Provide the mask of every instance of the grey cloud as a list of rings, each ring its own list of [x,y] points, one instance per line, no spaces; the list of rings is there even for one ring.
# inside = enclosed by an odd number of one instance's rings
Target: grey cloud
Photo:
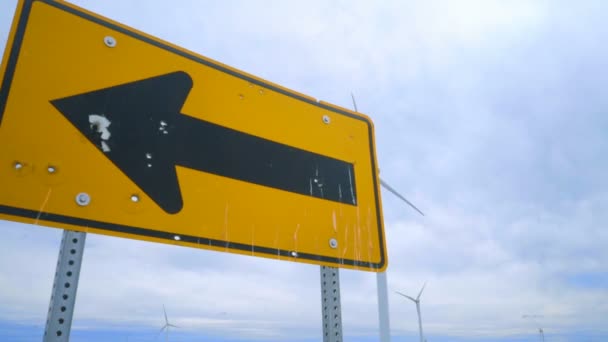
[[[390,257],[389,282],[393,289],[416,291],[424,280],[429,280],[423,311],[430,331],[457,335],[478,334],[489,336],[528,332],[530,323],[522,322],[521,313],[545,313],[551,329],[605,329],[599,318],[607,315],[605,291],[576,287],[564,279],[582,272],[605,272],[608,258],[605,252],[606,196],[606,95],[606,5],[602,2],[546,2],[438,1],[419,3],[389,2],[231,2],[227,4],[190,2],[77,2],[84,6],[172,42],[299,91],[350,108],[350,91],[354,92],[361,111],[371,114],[376,126],[378,155],[382,176],[425,211],[424,219],[387,194],[383,194]],[[115,317],[131,317],[142,325],[155,326],[162,301],[173,305],[176,318],[195,330],[220,325],[223,332],[245,326],[237,335],[280,336],[291,328],[315,336],[320,333],[318,268],[307,266],[93,236],[87,248],[77,316],[100,325],[113,324]],[[59,231],[39,228],[17,229],[7,224],[1,228],[10,233],[1,246],[10,256],[29,250],[31,259],[0,263],[2,271],[19,267],[10,278],[0,278],[0,301],[12,311],[0,311],[0,318],[15,314],[30,321],[44,317]],[[374,274],[342,271],[345,332],[374,336],[377,324]],[[398,298],[390,297],[394,332],[405,333],[415,330],[415,312]],[[19,286],[31,278],[31,272],[40,273],[40,282],[29,287],[30,299]],[[229,312],[226,323],[218,323],[217,312]],[[263,313],[251,309],[272,302]],[[33,262],[35,266],[29,271],[24,267]],[[134,301],[125,306],[124,298]]]

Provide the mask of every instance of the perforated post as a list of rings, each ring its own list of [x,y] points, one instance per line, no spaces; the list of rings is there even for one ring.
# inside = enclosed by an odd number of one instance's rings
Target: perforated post
[[[342,329],[340,295],[339,268],[320,266],[321,282],[322,305],[323,341],[325,342],[342,342]]]
[[[85,243],[86,233],[64,230],[59,253],[55,276],[47,318],[43,342],[65,342],[69,341],[71,327],[82,260]]]

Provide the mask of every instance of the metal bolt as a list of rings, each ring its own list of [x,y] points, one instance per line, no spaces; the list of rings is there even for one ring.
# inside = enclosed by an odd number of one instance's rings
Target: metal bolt
[[[292,257],[298,257],[298,253],[296,251],[292,251],[291,254]]]
[[[332,249],[334,249],[338,247],[338,242],[335,238],[331,238],[329,241],[329,244]]]
[[[117,43],[116,39],[114,37],[110,36],[106,36],[105,38],[104,36],[104,41],[105,45],[111,48],[112,48],[116,47]]]
[[[138,195],[132,195],[131,197],[131,201],[136,203],[139,202],[140,199]]]
[[[15,162],[14,164],[14,168],[17,170],[20,170],[23,166],[23,164],[19,162]]]
[[[323,117],[323,121],[325,124],[329,124],[331,122],[331,118],[327,115],[324,115]]]
[[[89,204],[90,204],[91,199],[89,195],[88,194],[83,192],[84,193],[81,193],[77,194],[76,199],[77,204],[81,206],[86,206]]]
[[[179,241],[181,240],[181,237],[179,235],[175,235],[174,238],[174,240]]]
[[[48,166],[47,169],[48,173],[52,173],[51,174],[56,172],[56,168],[53,166]]]

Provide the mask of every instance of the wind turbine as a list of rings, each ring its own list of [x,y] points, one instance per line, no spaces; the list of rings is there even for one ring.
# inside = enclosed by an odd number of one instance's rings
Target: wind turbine
[[[165,307],[164,303],[163,305],[163,309],[165,321],[165,325],[163,326],[159,332],[159,336],[165,329],[166,335],[166,341],[168,341],[169,329],[170,327],[177,328],[179,327],[169,323]]]
[[[390,328],[389,315],[387,281],[386,272],[376,272],[377,284],[379,318],[380,342],[390,342]],[[389,185],[384,180],[380,178],[380,185],[402,200],[424,217],[424,213]],[[356,101],[353,93],[351,91],[351,96],[355,113],[358,112]]]
[[[425,282],[418,295],[415,299],[411,297],[400,292],[396,291],[396,293],[412,301],[416,304],[417,313],[418,317],[419,328],[420,338],[420,342],[425,342],[423,335],[423,331],[421,319],[420,302],[420,298],[423,291],[426,285],[426,282]]]
[[[541,318],[545,316],[539,315],[522,315],[522,318],[527,319],[525,318],[530,318],[538,328],[540,341],[543,342],[545,341],[544,335],[544,331],[542,327],[540,327],[540,325],[536,320],[535,318]]]

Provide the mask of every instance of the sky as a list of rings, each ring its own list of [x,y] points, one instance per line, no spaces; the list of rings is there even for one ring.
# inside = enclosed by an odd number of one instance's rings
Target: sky
[[[359,110],[372,118],[375,127],[377,154],[382,177],[426,213],[422,217],[385,190],[382,194],[389,261],[387,271],[392,341],[415,341],[418,333],[415,306],[393,292],[415,295],[426,281],[421,307],[427,341],[536,341],[541,326],[548,341],[604,341],[608,339],[608,177],[608,166],[603,151],[608,149],[608,97],[603,94],[608,85],[608,24],[604,21],[608,5],[602,1],[324,1],[235,1],[77,0],[75,4],[185,48],[296,91],[351,109],[353,92]],[[72,341],[153,341],[163,325],[163,304],[172,323],[180,327],[169,335],[171,341],[239,341],[248,340],[317,341],[321,339],[319,266],[265,259],[88,234],[72,330]],[[62,230],[0,221],[0,341],[39,341],[43,333]],[[375,341],[379,338],[375,273],[340,270],[344,341]],[[4,48],[17,0],[0,1],[0,45]]]

